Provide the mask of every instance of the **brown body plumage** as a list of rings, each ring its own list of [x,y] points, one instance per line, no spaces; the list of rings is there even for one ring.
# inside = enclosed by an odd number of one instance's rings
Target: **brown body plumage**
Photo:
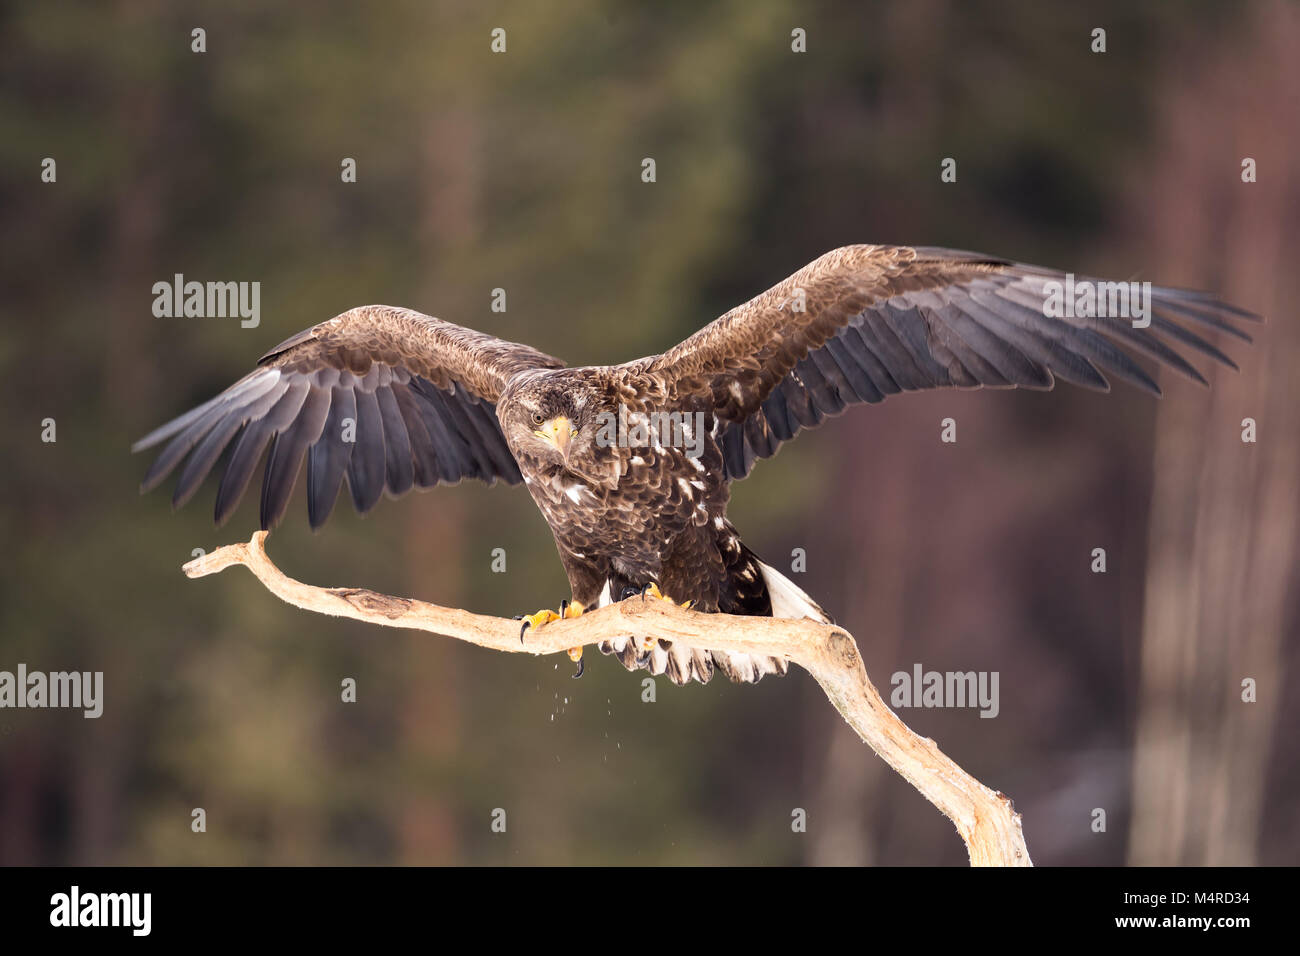
[[[1232,367],[1230,358],[1174,317],[1250,340],[1226,320],[1252,316],[1200,293],[1153,288],[1149,326],[1138,328],[1123,318],[1051,318],[1043,304],[1063,274],[971,253],[892,246],[852,246],[832,251],[663,354],[620,365],[570,369],[544,353],[403,309],[377,305],[354,309],[290,338],[263,357],[257,370],[208,403],[148,435],[135,448],[169,442],[143,480],[148,490],[185,459],[173,499],[188,500],[229,444],[235,443],[217,493],[216,519],[232,512],[268,446],[260,507],[264,529],[281,519],[305,458],[310,522],[316,528],[326,520],[345,476],[356,508],[366,512],[380,496],[472,477],[526,484],[553,532],[576,601],[594,607],[654,584],[665,594],[709,612],[826,617],[808,596],[746,548],[725,516],[731,484],[799,431],[854,404],[920,388],[1052,387],[1056,378],[1105,391],[1107,372],[1158,395],[1156,383],[1121,345],[1205,382],[1170,342]],[[734,680],[757,681],[764,673],[785,673],[785,662],[661,644],[647,651],[619,640],[601,647],[631,668],[644,667],[680,682],[709,679],[715,665]],[[633,442],[609,441],[610,418],[632,426]],[[675,417],[681,431],[636,428],[656,416]]]

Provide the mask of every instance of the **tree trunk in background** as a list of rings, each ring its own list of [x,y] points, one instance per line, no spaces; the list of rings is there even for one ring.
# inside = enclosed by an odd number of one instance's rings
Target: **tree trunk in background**
[[[432,310],[435,315],[464,323],[472,290],[463,287],[463,281],[438,281],[449,276],[445,264],[472,243],[478,232],[476,155],[477,139],[472,110],[444,108],[432,111],[424,139],[423,217],[420,238],[429,277],[417,308]],[[430,642],[422,634],[408,636],[409,665],[404,716],[401,765],[414,768],[418,778],[441,773],[443,763],[455,758],[459,748],[461,706],[457,693],[459,650],[451,641]],[[431,520],[424,515],[408,518],[404,550],[412,575],[412,593],[427,592],[431,581],[437,584],[432,598],[455,607],[463,604],[464,575],[461,567],[465,521],[461,509],[443,504]],[[459,858],[455,809],[433,799],[430,788],[414,788],[401,814],[400,843],[403,864],[415,864],[435,860],[454,864]]]
[[[838,556],[844,576],[833,615],[856,635],[873,681],[888,701],[889,674],[871,669],[874,661],[893,659],[903,638],[908,542],[912,529],[911,488],[927,479],[900,467],[875,471],[870,467],[877,448],[908,448],[915,439],[906,408],[860,408],[834,424],[846,438],[836,444],[833,500],[841,503],[840,508],[822,512],[835,527],[823,526],[823,540],[832,540],[845,525],[853,529],[849,553]],[[807,750],[818,762],[808,770],[815,804],[825,818],[813,829],[805,862],[820,866],[867,866],[879,863],[881,820],[890,814],[880,787],[889,771],[835,714],[827,715],[815,687],[806,700]],[[932,123],[936,111],[938,78],[925,62],[902,52],[930,46],[932,24],[945,16],[948,4],[942,0],[885,7],[882,13],[892,59],[883,70],[876,121],[882,143]],[[908,222],[908,210],[894,210],[894,215],[876,220],[873,230],[884,236],[904,235],[917,225]],[[874,474],[871,494],[864,494],[865,474]],[[873,241],[865,230],[858,241]]]
[[[912,489],[923,480],[901,468],[883,469],[871,484],[872,494],[863,494],[863,475],[871,472],[870,460],[877,447],[905,447],[909,439],[910,423],[901,417],[871,423],[864,414],[860,420],[837,423],[846,430],[855,429],[856,438],[842,442],[832,498],[842,505],[829,514],[819,537],[824,541],[835,538],[834,526],[855,529],[849,540],[850,552],[837,557],[843,574],[833,615],[858,636],[866,661],[894,660],[904,632],[904,598],[909,565],[910,518],[914,517]],[[814,802],[822,818],[812,832],[806,863],[821,866],[867,866],[880,862],[876,834],[882,811],[881,785],[890,769],[869,751],[839,717],[809,699],[808,751],[821,759],[812,770]],[[888,699],[889,675],[882,670],[870,674],[877,687]]]
[[[1166,258],[1151,268],[1175,282],[1192,275],[1212,277],[1225,299],[1269,315],[1269,324],[1251,329],[1256,345],[1229,348],[1243,372],[1218,371],[1204,394],[1172,380],[1158,414],[1129,856],[1131,864],[1250,865],[1257,862],[1267,775],[1280,698],[1283,641],[1295,625],[1288,599],[1296,587],[1300,445],[1295,388],[1287,389],[1300,365],[1300,326],[1282,305],[1296,301],[1295,263],[1300,231],[1292,214],[1300,198],[1300,169],[1287,148],[1286,118],[1300,99],[1300,66],[1291,54],[1300,42],[1300,12],[1281,5],[1270,9],[1231,57],[1186,60],[1210,64],[1191,85],[1183,74],[1166,99],[1170,127],[1165,150],[1150,167],[1147,244]],[[1259,183],[1241,183],[1242,158],[1257,159]],[[1243,703],[1241,683],[1247,677],[1258,682],[1258,703]],[[1242,418],[1258,422],[1258,443],[1241,442]],[[1257,54],[1251,66],[1242,66],[1247,44]],[[1212,138],[1220,148],[1202,148]]]
[[[116,128],[130,131],[131,153],[128,177],[112,198],[110,236],[101,304],[110,320],[91,333],[98,336],[105,353],[101,394],[104,405],[118,421],[140,420],[139,411],[156,391],[157,375],[150,363],[140,361],[156,321],[150,310],[152,284],[158,279],[158,236],[163,224],[168,171],[160,159],[167,152],[162,131],[168,127],[168,105],[155,88],[142,95],[138,83],[119,77],[112,99]],[[71,845],[77,847],[76,864],[98,866],[116,862],[112,855],[120,840],[123,782],[131,762],[132,732],[147,720],[136,700],[132,712],[112,724],[114,732],[84,735],[76,742],[78,772],[71,777],[72,823]],[[131,2],[117,4],[118,18],[133,28],[146,27],[152,11],[145,5]],[[88,670],[104,669],[102,654],[96,663],[85,663]]]

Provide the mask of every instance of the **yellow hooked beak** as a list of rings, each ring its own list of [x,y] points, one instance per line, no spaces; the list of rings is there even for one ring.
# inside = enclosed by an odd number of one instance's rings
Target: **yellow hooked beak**
[[[572,439],[577,436],[577,430],[566,416],[558,416],[544,423],[534,434],[551,444],[567,459],[568,450]]]

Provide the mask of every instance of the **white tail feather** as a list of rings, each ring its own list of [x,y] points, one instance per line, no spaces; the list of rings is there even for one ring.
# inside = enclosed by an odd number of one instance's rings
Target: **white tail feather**
[[[759,562],[760,571],[768,590],[772,608],[772,617],[794,619],[808,618],[825,623],[833,623],[824,610],[801,589],[782,574],[766,564]]]
[[[602,653],[617,655],[630,670],[640,666],[656,676],[668,672],[671,659],[674,678],[680,682],[692,679],[707,682],[713,670],[708,658],[732,680],[753,683],[768,674],[786,674],[787,668],[786,660],[739,653],[693,649],[675,641],[665,648],[657,642],[648,653],[638,653],[627,636],[620,636],[598,643]],[[825,623],[833,623],[825,611],[802,590],[782,574],[766,564],[757,562],[770,598],[773,617],[792,619],[808,618]],[[608,580],[596,606],[610,603],[610,585]]]

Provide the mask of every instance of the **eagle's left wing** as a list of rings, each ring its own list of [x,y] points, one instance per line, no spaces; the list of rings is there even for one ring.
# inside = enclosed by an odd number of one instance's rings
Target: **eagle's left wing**
[[[1113,317],[1057,318],[1048,303],[1073,294],[1063,273],[974,253],[935,248],[858,245],[833,250],[745,304],[735,308],[666,353],[626,364],[625,371],[650,383],[669,402],[702,395],[713,403],[728,477],[747,476],[756,458],[771,457],[784,440],[855,403],[882,401],[887,395],[920,389],[999,387],[1053,388],[1055,378],[1102,391],[1110,390],[1106,372],[1159,396],[1159,386],[1125,349],[1142,353],[1205,385],[1206,381],[1168,342],[1179,344],[1235,369],[1231,359],[1205,339],[1171,320],[1174,316],[1251,341],[1227,319],[1256,317],[1204,293],[1152,286],[1149,327],[1135,328],[1130,319]],[[1072,281],[1077,289],[1087,280],[1105,296],[1120,286],[1080,278]]]
[[[265,450],[266,454],[260,509],[261,528],[269,529],[281,519],[306,458],[308,517],[314,530],[328,518],[345,477],[356,509],[366,513],[385,492],[397,497],[414,487],[426,488],[472,476],[492,484],[498,477],[513,485],[523,480],[495,414],[495,405],[511,377],[525,370],[562,367],[563,363],[528,346],[506,341],[407,309],[374,304],[356,308],[296,334],[261,357],[258,368],[209,401],[150,433],[132,447],[136,451],[167,443],[143,479],[142,492],[153,488],[185,459],[172,500],[177,507],[191,497],[228,447],[232,447],[218,488],[214,516],[219,524],[237,507]]]

